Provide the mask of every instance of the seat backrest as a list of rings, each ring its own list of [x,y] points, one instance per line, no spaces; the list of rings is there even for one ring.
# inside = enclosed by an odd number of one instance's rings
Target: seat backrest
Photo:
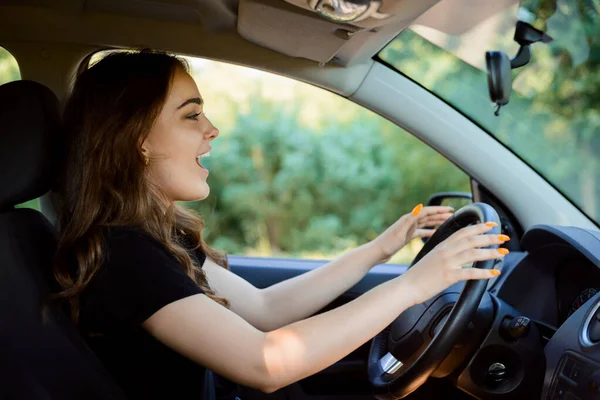
[[[126,399],[121,391],[79,335],[75,327],[57,305],[51,304],[42,314],[42,306],[49,291],[53,256],[56,248],[56,232],[43,215],[32,209],[14,209],[15,205],[37,197],[49,190],[54,179],[58,163],[56,147],[58,142],[59,117],[57,97],[45,86],[30,81],[17,81],[0,86],[0,399]]]

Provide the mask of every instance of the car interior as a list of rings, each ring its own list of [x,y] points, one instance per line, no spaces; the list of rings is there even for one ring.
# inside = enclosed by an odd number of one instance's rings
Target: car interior
[[[329,368],[269,395],[244,387],[240,399],[345,400],[388,399],[600,399],[600,235],[597,218],[539,168],[460,107],[384,61],[379,53],[394,40],[402,40],[401,33],[414,26],[458,36],[506,9],[520,5],[515,0],[0,0],[0,46],[16,57],[22,79],[0,85],[0,357],[0,399],[126,399],[61,309],[45,302],[53,287],[50,268],[59,233],[51,193],[61,156],[60,109],[69,92],[75,72],[99,51],[135,48],[149,48],[259,69],[323,88],[380,115],[404,129],[451,161],[470,177],[471,193],[432,193],[427,204],[436,205],[453,198],[466,199],[469,204],[457,212],[450,229],[490,220],[499,222],[498,231],[513,238],[505,246],[512,252],[494,267],[502,270],[501,276],[482,283],[457,284],[424,303],[408,309],[375,338]],[[487,78],[480,91],[490,100],[486,113],[499,112],[500,117],[519,99],[510,97],[512,71],[536,56],[536,49],[554,38],[530,26],[520,25],[514,39],[521,46],[512,61],[503,53],[488,53]],[[321,265],[315,260],[229,256],[230,270],[262,289]],[[385,264],[373,268],[364,279],[322,311],[343,305],[378,285],[404,272],[411,265]],[[14,206],[40,197],[41,212]],[[438,241],[427,241],[421,252],[429,251]],[[600,110],[600,99],[596,96],[591,111]],[[567,1],[553,1],[558,11]],[[600,14],[600,6],[592,1],[590,7]],[[205,397],[215,399],[214,391]]]

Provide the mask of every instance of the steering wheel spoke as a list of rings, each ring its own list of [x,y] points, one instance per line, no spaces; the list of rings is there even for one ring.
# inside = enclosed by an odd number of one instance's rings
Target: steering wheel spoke
[[[385,374],[390,375],[395,375],[398,370],[403,366],[403,363],[395,358],[392,354],[388,352],[380,359],[379,363],[382,370]]]

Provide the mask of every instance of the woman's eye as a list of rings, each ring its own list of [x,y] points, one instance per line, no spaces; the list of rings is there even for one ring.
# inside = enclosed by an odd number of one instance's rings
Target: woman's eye
[[[190,119],[196,121],[198,120],[198,116],[199,116],[203,113],[196,113],[194,114],[189,115],[185,118]]]

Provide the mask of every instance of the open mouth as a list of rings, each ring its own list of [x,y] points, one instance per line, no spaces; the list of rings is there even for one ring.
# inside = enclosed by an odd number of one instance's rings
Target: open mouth
[[[201,163],[201,159],[210,156],[210,151],[203,154],[201,154],[196,157],[196,161],[197,163],[202,169],[207,170]]]

